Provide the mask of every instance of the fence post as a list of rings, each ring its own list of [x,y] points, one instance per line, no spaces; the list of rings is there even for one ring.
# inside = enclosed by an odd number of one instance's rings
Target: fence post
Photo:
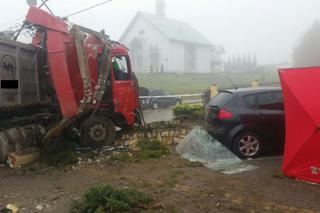
[[[252,87],[259,87],[259,81],[257,80],[253,80],[251,83]]]
[[[215,84],[214,84],[210,86],[210,97],[211,99],[217,95],[218,89],[217,85]]]

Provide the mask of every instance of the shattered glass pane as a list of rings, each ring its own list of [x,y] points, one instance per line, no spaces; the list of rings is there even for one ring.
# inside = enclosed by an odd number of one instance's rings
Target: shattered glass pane
[[[248,164],[244,162],[240,159],[223,145],[215,139],[205,130],[198,126],[196,126],[184,139],[176,148],[176,151],[184,158],[189,160],[193,162],[197,162],[201,163],[206,167],[215,171],[221,172],[225,174],[231,174],[249,171],[256,169],[257,167]]]

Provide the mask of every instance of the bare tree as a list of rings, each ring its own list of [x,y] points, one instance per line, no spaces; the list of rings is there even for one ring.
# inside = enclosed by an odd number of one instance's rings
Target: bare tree
[[[296,47],[293,52],[293,60],[294,66],[319,66],[320,64],[320,24],[317,20],[312,26],[311,28],[306,31],[299,43]]]

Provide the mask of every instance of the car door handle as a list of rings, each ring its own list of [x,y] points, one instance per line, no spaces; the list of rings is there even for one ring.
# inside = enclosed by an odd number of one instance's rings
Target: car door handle
[[[259,116],[263,116],[265,114],[261,112],[257,112],[256,115]]]

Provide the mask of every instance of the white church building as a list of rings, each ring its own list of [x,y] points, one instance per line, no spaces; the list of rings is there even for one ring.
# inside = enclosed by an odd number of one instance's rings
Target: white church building
[[[156,5],[156,15],[142,12],[137,13],[121,37],[120,42],[126,45],[130,50],[133,68],[135,72],[150,72],[191,73],[208,73],[216,71],[217,67],[214,63],[213,57],[217,55],[214,51],[214,45],[204,36],[187,23],[171,19],[165,17],[165,4],[164,0],[157,0]]]

